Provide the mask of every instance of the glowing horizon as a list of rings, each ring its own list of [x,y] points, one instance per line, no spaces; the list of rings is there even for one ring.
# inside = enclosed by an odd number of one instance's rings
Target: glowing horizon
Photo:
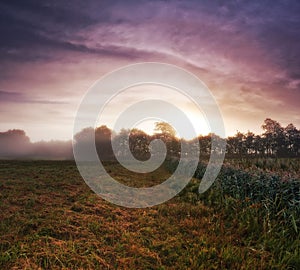
[[[41,2],[34,5],[14,2],[0,3],[2,42],[0,46],[1,65],[0,70],[0,132],[12,129],[23,129],[33,142],[44,140],[72,140],[74,118],[78,107],[85,93],[94,82],[106,74],[126,65],[141,62],[160,62],[173,64],[185,69],[199,77],[210,89],[222,113],[227,136],[234,135],[237,130],[243,132],[251,131],[261,135],[261,125],[266,118],[271,118],[281,123],[284,127],[292,122],[299,130],[300,126],[299,104],[300,98],[299,32],[300,26],[300,18],[298,12],[300,5],[297,1],[284,3],[241,2],[229,1],[222,3],[195,1],[179,1],[165,2],[161,1],[101,2],[92,0],[82,5],[68,5],[60,1],[48,3]],[[209,133],[200,115],[179,97],[174,103],[182,108],[190,117],[198,133]],[[132,95],[132,98],[148,98],[147,90]],[[128,104],[128,99],[124,98],[118,101],[118,107],[124,109]],[[105,119],[106,124],[112,127],[112,119]],[[164,89],[160,95],[168,98]],[[58,18],[52,15],[57,13],[62,15]],[[146,124],[144,129],[152,130]]]

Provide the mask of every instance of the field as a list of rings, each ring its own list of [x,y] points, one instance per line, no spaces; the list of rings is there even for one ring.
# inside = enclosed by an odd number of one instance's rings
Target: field
[[[129,209],[116,206],[105,201],[92,192],[82,179],[73,161],[0,161],[0,269],[300,269],[299,205],[300,201],[299,178],[299,159],[262,161],[258,159],[250,161],[227,160],[218,180],[210,190],[204,194],[197,194],[197,188],[200,180],[194,178],[188,186],[176,197],[161,205],[144,209]],[[172,169],[170,164],[144,177],[141,181],[137,174],[130,174],[123,168],[112,162],[106,164],[106,168],[116,179],[132,186],[153,185],[167,178]],[[194,177],[200,178],[204,167],[200,166]]]

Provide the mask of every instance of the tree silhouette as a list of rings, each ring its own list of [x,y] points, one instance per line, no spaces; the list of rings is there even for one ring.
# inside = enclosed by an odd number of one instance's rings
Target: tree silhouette
[[[175,137],[176,133],[176,131],[169,123],[163,122],[156,122],[154,131],[156,131],[156,133],[151,137],[154,139],[160,139],[165,142],[167,149],[167,156],[170,157],[177,157],[181,150],[180,148],[180,144],[179,140]]]
[[[289,124],[285,129],[280,124],[280,123],[267,117],[261,126],[264,132],[260,135],[256,135],[249,131],[245,134],[239,132],[235,135],[227,138],[227,154],[230,156],[235,156],[239,157],[244,156],[258,156],[265,157],[263,156],[274,157],[296,157],[300,155],[300,132],[293,124]]]
[[[112,131],[105,125],[103,125],[95,129],[95,142],[98,155],[101,161],[102,160],[109,160],[113,159],[114,156],[111,141]]]
[[[276,155],[280,155],[280,156],[284,154],[285,144],[284,128],[276,121],[269,118],[266,118],[264,122],[262,126],[262,127],[265,132],[263,133],[263,137],[266,139],[267,155],[272,156]]]
[[[146,160],[150,158],[149,144],[151,139],[149,138],[151,138],[148,134],[143,131],[136,128],[135,128],[130,131],[129,138],[129,146],[131,151],[135,158],[139,159],[140,160]]]
[[[177,138],[175,129],[169,124],[165,122],[156,122],[155,127],[156,133],[152,136],[139,129],[123,129],[117,134],[104,125],[95,129],[91,128],[86,128],[77,133],[74,137],[74,146],[76,151],[81,151],[83,159],[88,158],[96,145],[97,154],[101,160],[115,160],[115,155],[127,155],[126,151],[131,151],[134,157],[141,160],[146,160],[150,158],[150,152],[149,145],[152,140],[159,139],[163,140],[167,148],[167,156],[177,158],[188,153],[181,153],[181,143],[190,151],[194,151],[196,144],[200,144],[200,156],[209,156],[212,152],[217,153],[222,151],[222,147],[218,147],[218,141],[222,144],[226,138],[221,138],[214,134],[209,134],[205,136],[199,136],[191,140],[186,140],[182,138]],[[263,133],[257,136],[252,132],[243,133],[238,131],[234,136],[231,136],[226,139],[227,144],[226,153],[228,157],[300,157],[300,131],[292,124],[287,125],[284,129],[278,121],[267,118],[262,125]],[[56,141],[31,143],[23,130],[10,130],[5,132],[0,132],[0,157],[19,157],[62,158],[72,158],[72,148],[71,141],[65,142]],[[118,147],[116,153],[113,153],[112,146],[112,138]],[[214,149],[212,149],[212,137],[216,143]]]
[[[286,145],[287,147],[287,151],[289,155],[293,155],[297,156],[299,154],[300,150],[300,132],[293,124],[289,124],[284,130],[287,143]]]

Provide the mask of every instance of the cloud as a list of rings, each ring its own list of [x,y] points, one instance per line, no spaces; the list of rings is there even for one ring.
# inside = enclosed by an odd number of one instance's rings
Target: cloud
[[[33,131],[42,121],[39,116],[49,125],[40,136],[46,136],[50,133],[61,137],[72,133],[72,119],[80,99],[91,84],[104,74],[122,66],[133,62],[152,61],[166,62],[178,65],[198,75],[211,89],[225,114],[226,121],[238,125],[243,121],[251,127],[258,126],[257,119],[274,115],[278,121],[289,119],[299,126],[300,121],[297,115],[300,100],[299,81],[300,4],[296,1],[252,1],[228,1],[224,2],[208,1],[91,1],[36,1],[30,0],[25,2],[9,0],[0,2],[0,33],[3,38],[0,43],[0,89],[9,89],[0,92],[1,114],[1,123],[3,128],[11,128],[15,125],[20,126],[20,115],[12,111],[23,111],[22,121],[26,118],[26,125],[31,125],[30,136],[36,136]],[[240,115],[236,111],[243,111]],[[16,107],[10,108],[13,103]]]
[[[27,96],[26,94],[18,92],[14,92],[2,91],[0,89],[0,103],[23,103],[42,104],[61,104],[63,105],[68,103],[63,101],[45,100],[33,99]]]

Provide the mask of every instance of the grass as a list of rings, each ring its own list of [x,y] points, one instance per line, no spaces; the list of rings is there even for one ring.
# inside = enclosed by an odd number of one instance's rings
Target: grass
[[[282,177],[287,179],[292,178],[299,178],[300,167],[300,163],[299,158],[260,158],[254,157],[252,158],[239,158],[225,159],[224,164],[234,168],[249,171],[257,171],[271,173],[282,176]]]
[[[105,201],[92,192],[82,179],[73,161],[0,161],[0,269],[299,269],[299,231],[290,236],[284,235],[285,226],[273,219],[267,219],[262,204],[243,201],[220,193],[217,186],[201,196],[196,193],[199,180],[193,179],[186,189],[173,199],[161,205],[145,209],[129,209],[116,206]],[[155,172],[145,175],[141,178],[136,174],[132,174],[114,163],[106,163],[106,169],[118,180],[132,186],[149,186],[157,184],[170,175],[162,166]]]

